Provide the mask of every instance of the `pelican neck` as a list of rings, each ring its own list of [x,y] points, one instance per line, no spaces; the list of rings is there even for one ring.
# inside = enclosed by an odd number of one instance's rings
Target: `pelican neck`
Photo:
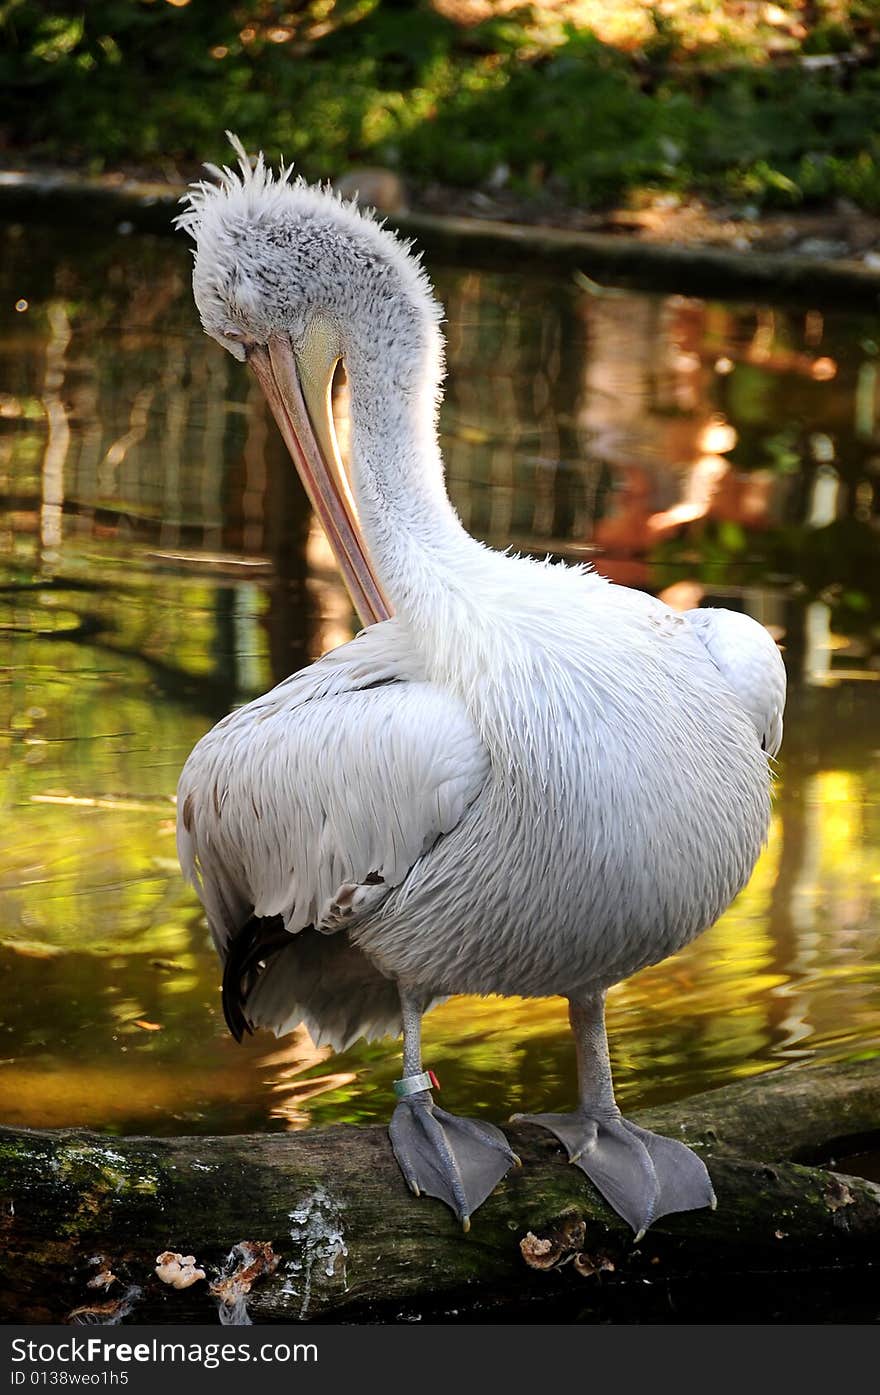
[[[466,532],[447,494],[436,426],[436,389],[428,376],[412,390],[394,380],[388,370],[375,364],[348,366],[350,390],[352,487],[368,552],[396,614],[418,624],[430,612],[436,613],[441,594],[445,611],[458,595],[464,600],[491,554]]]

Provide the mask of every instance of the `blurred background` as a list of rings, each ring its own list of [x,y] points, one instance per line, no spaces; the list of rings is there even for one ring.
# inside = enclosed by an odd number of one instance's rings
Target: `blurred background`
[[[283,152],[311,179],[339,176],[356,164],[398,170],[423,199],[434,182],[502,204],[507,196],[574,211],[641,199],[654,191],[684,197],[697,193],[743,206],[797,208],[842,196],[861,209],[880,209],[880,80],[876,60],[880,23],[880,0],[808,0],[780,4],[751,0],[556,0],[536,5],[507,0],[312,0],[0,0],[0,138],[8,161],[39,159],[99,171],[129,168],[173,178],[189,175],[203,159],[225,158],[224,127],[276,158]]]
[[[0,961],[7,986],[0,1008],[0,1114],[6,1122],[171,1134],[386,1119],[399,1056],[393,1041],[332,1057],[301,1032],[234,1045],[222,1025],[217,968],[199,905],[177,871],[173,831],[176,776],[191,746],[216,719],[354,633],[355,617],[258,391],[240,367],[201,334],[191,297],[186,239],[139,235],[125,219],[112,232],[53,213],[50,199],[38,220],[0,224]],[[434,252],[428,267],[446,309],[450,373],[441,424],[451,495],[468,529],[496,546],[578,560],[680,607],[719,603],[753,614],[783,645],[791,687],[771,841],[750,885],[718,925],[676,958],[621,985],[611,996],[610,1027],[619,1098],[626,1109],[814,1059],[852,1059],[880,1052],[880,581],[878,515],[880,322],[875,294],[847,311],[809,299],[759,304],[598,285],[590,273],[536,268],[527,250],[493,269]],[[771,221],[786,245],[871,260],[876,246],[879,4],[558,3],[207,3],[179,0],[53,4],[0,2],[0,152],[8,167],[181,179],[224,152],[223,125],[319,177],[376,167],[395,204],[683,236],[761,237]],[[504,1118],[513,1109],[564,1108],[574,1081],[573,1051],[561,1001],[453,999],[426,1020],[426,1060],[440,1073],[447,1107]],[[344,383],[335,404],[345,439]]]

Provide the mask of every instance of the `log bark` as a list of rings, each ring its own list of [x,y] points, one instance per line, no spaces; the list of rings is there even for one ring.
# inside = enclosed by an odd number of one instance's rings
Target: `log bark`
[[[160,1322],[366,1320],[493,1312],[552,1297],[557,1315],[572,1298],[605,1316],[621,1291],[685,1278],[706,1283],[745,1274],[861,1270],[877,1255],[880,1238],[880,1186],[808,1164],[861,1151],[880,1136],[880,1071],[871,1062],[782,1071],[634,1116],[641,1124],[686,1140],[706,1158],[718,1196],[718,1209],[665,1218],[654,1225],[639,1246],[549,1134],[524,1126],[505,1127],[523,1161],[478,1213],[466,1237],[440,1202],[410,1197],[400,1178],[383,1128],[336,1127],[291,1134],[181,1138],[116,1138],[82,1132],[0,1129],[0,1311],[5,1322],[109,1321]],[[178,1291],[155,1277],[156,1256],[166,1251],[194,1258],[207,1276]]]

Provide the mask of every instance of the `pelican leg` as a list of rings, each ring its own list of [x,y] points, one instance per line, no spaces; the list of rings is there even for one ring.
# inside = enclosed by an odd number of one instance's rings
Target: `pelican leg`
[[[638,1241],[657,1218],[670,1213],[715,1206],[715,1194],[703,1160],[681,1142],[657,1135],[622,1118],[614,1097],[604,1017],[604,993],[578,1001],[570,1000],[570,1019],[576,1042],[580,1103],[575,1111],[565,1114],[514,1115],[512,1120],[535,1124],[552,1132],[565,1146],[570,1162],[580,1167],[612,1207],[632,1226]]]
[[[465,1231],[469,1231],[471,1215],[491,1193],[510,1168],[521,1164],[500,1129],[489,1123],[481,1123],[449,1114],[434,1103],[430,1089],[422,1089],[401,1098],[394,1111],[389,1128],[389,1134],[396,1159],[407,1184],[416,1196],[424,1194],[440,1199],[455,1212]],[[403,1080],[422,1074],[421,1049],[421,1021],[425,1000],[401,989],[404,1040],[403,1059]]]

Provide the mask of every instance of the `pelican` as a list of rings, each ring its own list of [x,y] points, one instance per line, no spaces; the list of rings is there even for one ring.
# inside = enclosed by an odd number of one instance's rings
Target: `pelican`
[[[182,868],[200,896],[222,962],[225,1018],[235,1037],[261,1026],[281,1035],[303,1022],[317,1043],[343,1049],[356,1038],[403,1033],[403,1066],[389,1131],[394,1153],[410,1190],[443,1200],[467,1230],[471,1215],[518,1160],[500,1128],[450,1114],[434,1101],[435,1077],[422,1063],[421,1020],[428,1008],[450,994],[565,996],[576,1046],[579,1100],[570,1113],[513,1116],[549,1130],[638,1237],[660,1215],[716,1204],[707,1169],[690,1148],[629,1123],[615,1103],[605,1025],[607,988],[675,952],[713,923],[746,884],[767,835],[772,758],[781,740],[786,677],[777,645],[758,622],[720,608],[678,614],[653,597],[609,582],[592,570],[495,552],[467,535],[447,496],[436,425],[443,363],[440,311],[420,262],[389,231],[328,191],[250,161],[233,139],[240,165],[191,188],[178,223],[194,238],[194,294],[204,331],[255,373],[322,524],[364,627],[358,636],[224,719],[197,743],[180,777],[177,840]],[[343,467],[333,428],[329,385],[342,360],[350,387],[351,460]]]

